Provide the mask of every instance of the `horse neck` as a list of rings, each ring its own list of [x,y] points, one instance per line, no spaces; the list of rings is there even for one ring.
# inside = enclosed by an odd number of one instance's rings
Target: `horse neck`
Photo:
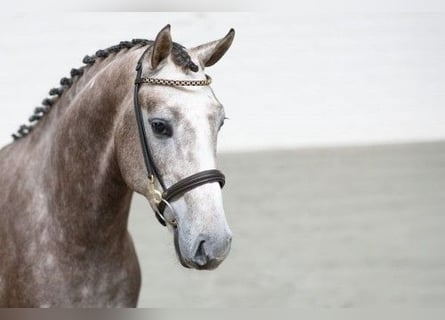
[[[100,240],[107,242],[111,236],[119,235],[126,231],[129,207],[132,193],[122,179],[115,154],[114,136],[115,128],[127,104],[131,102],[131,96],[134,74],[135,56],[133,51],[125,54],[120,54],[111,61],[96,62],[68,91],[63,94],[48,116],[47,123],[40,132],[40,144],[49,149],[43,162],[44,185],[48,195],[48,212],[66,232],[72,232],[69,237],[88,242]]]

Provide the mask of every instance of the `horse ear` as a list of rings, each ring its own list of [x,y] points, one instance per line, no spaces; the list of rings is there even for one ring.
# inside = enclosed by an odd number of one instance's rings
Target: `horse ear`
[[[157,68],[160,63],[170,55],[172,48],[172,40],[170,32],[170,25],[168,24],[160,31],[156,37],[153,45],[153,49],[151,57],[151,65],[152,69]]]
[[[195,47],[189,50],[193,52],[198,55],[199,59],[203,63],[205,67],[211,66],[218,62],[230,47],[234,38],[235,30],[232,28],[224,38]]]

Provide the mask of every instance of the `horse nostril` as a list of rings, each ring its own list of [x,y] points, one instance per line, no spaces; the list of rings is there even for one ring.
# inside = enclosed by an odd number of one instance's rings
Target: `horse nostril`
[[[203,266],[208,263],[208,258],[206,253],[204,243],[205,245],[205,240],[201,240],[198,246],[193,259],[195,263],[201,266]]]

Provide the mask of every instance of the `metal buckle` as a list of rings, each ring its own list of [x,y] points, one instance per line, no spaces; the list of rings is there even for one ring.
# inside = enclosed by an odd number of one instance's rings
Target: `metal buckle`
[[[158,206],[162,202],[170,209],[173,216],[176,217],[176,215],[175,211],[168,201],[167,201],[162,197],[162,193],[158,190],[155,187],[155,183],[153,174],[148,177],[149,178],[148,189],[149,197],[149,201],[152,208],[156,215],[163,221],[167,224],[169,224],[174,227],[178,226],[176,221],[173,217],[173,220],[167,220],[164,216],[159,210]]]
[[[149,197],[149,200],[152,205],[157,207],[162,200],[162,193],[158,190],[155,187],[155,182],[153,174],[148,177],[149,181],[148,186]]]

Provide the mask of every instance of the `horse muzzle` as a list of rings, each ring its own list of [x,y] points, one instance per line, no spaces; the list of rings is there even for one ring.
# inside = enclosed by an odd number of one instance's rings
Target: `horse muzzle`
[[[225,259],[228,255],[230,251],[232,238],[232,233],[228,230],[223,236],[215,237],[201,233],[194,241],[191,250],[181,250],[179,235],[178,229],[175,229],[174,234],[175,247],[178,258],[183,266],[187,268],[191,268],[201,270],[212,270],[219,266]]]

